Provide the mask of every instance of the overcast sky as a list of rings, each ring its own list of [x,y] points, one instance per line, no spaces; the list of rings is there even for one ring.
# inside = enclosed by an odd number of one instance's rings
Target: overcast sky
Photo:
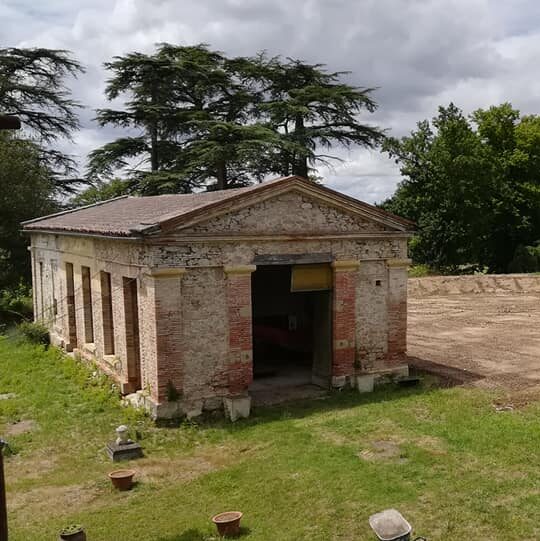
[[[1,46],[66,48],[70,50],[87,67],[87,73],[73,84],[74,94],[87,108],[82,114],[83,128],[67,151],[83,159],[88,151],[106,142],[110,134],[92,122],[93,110],[104,105],[103,91],[105,76],[101,64],[114,56],[133,51],[151,51],[155,42],[190,44],[204,42],[231,55],[250,55],[260,50],[327,64],[330,70],[350,70],[349,83],[379,87],[375,95],[379,108],[376,114],[364,117],[398,136],[413,130],[417,121],[435,116],[438,105],[452,101],[467,112],[509,100],[524,113],[540,113],[540,79],[538,69],[540,46],[540,2],[536,0],[43,0],[0,0]],[[359,149],[343,155],[345,162],[328,171],[320,171],[330,186],[370,202],[380,201],[392,193],[399,179],[399,172],[392,162],[379,153]]]

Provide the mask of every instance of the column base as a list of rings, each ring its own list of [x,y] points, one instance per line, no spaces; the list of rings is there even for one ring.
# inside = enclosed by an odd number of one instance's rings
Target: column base
[[[366,374],[362,375],[356,376],[355,386],[357,390],[361,393],[366,393],[373,392],[374,388],[375,380],[375,374]]]
[[[354,386],[354,375],[348,375],[346,376],[332,376],[331,380],[331,384],[332,388],[337,389],[345,389],[343,388]]]
[[[355,378],[355,388],[361,393],[372,392],[375,386],[391,382],[400,377],[407,377],[409,374],[409,369],[408,365],[401,365],[391,368],[368,372],[358,374]]]
[[[249,417],[250,413],[251,403],[251,396],[236,396],[234,397],[227,397],[223,399],[223,402],[226,416],[233,422],[241,418],[245,418]]]

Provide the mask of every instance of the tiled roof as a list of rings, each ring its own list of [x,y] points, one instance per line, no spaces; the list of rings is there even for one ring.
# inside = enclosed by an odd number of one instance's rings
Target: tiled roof
[[[95,204],[27,221],[22,223],[24,231],[57,231],[116,237],[128,237],[139,236],[145,232],[155,230],[162,223],[205,211],[222,203],[233,201],[250,193],[268,189],[272,184],[280,184],[290,181],[306,181],[297,177],[284,177],[247,187],[218,191],[189,194],[177,194],[141,197],[124,196]],[[361,204],[384,215],[391,216],[396,222],[410,225],[412,223],[389,214],[370,205],[356,201]],[[328,188],[322,188],[331,192]]]

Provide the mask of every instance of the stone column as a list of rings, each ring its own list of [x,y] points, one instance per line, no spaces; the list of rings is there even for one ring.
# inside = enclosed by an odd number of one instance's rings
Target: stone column
[[[387,259],[386,264],[388,271],[388,292],[387,301],[388,323],[388,363],[396,365],[401,364],[405,359],[407,347],[407,293],[408,267],[412,261],[408,259]]]
[[[34,321],[37,321],[39,307],[38,306],[38,284],[36,266],[37,265],[36,258],[36,247],[30,246],[27,248],[30,253],[31,261],[32,287],[33,303],[33,313]]]
[[[355,373],[356,309],[356,294],[358,282],[358,269],[361,262],[354,260],[333,261],[332,266],[334,270],[333,291],[333,350],[332,373],[332,386],[337,387],[344,387],[348,382],[352,384],[352,379]]]
[[[225,266],[228,322],[228,337],[229,347],[227,363],[228,387],[229,395],[224,402],[226,412],[233,421],[240,417],[248,417],[250,409],[250,398],[248,394],[248,388],[253,378],[252,312],[251,283],[251,273],[256,270],[256,265],[239,265],[237,266]]]
[[[154,324],[151,328],[154,332],[153,370],[152,398],[159,404],[166,403],[172,391],[181,394],[183,387],[183,336],[182,313],[182,278],[186,271],[184,268],[159,268],[153,270],[149,276],[150,281],[149,285],[153,293],[152,303],[153,313],[146,314],[145,318],[152,318]],[[160,413],[160,416],[174,416],[177,412],[171,412],[165,413]],[[161,409],[174,409],[174,404],[169,407]]]

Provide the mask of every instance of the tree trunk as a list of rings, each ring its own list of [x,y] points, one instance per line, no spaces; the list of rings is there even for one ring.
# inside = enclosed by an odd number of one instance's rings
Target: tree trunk
[[[217,164],[217,189],[222,190],[227,189],[228,185],[227,176],[227,170],[226,163],[222,161]]]
[[[296,152],[296,157],[292,164],[292,174],[307,178],[309,170],[308,168],[307,157],[303,154],[298,155]],[[295,126],[294,137],[301,146],[307,148],[304,121],[303,115],[299,114],[295,118]]]
[[[157,145],[158,141],[157,129],[154,123],[151,127],[151,150],[150,148],[151,155],[151,169],[153,172],[158,171],[159,167],[159,162]]]
[[[308,178],[309,171],[306,157],[301,156],[297,158],[297,159],[293,165],[293,169],[292,174],[306,178]]]
[[[150,151],[151,155],[151,171],[154,172],[159,170],[158,144],[158,131],[157,122],[155,119],[151,121],[150,128],[151,147]],[[155,88],[152,88],[151,93],[151,103],[153,106],[156,102],[155,94],[156,94]]]

